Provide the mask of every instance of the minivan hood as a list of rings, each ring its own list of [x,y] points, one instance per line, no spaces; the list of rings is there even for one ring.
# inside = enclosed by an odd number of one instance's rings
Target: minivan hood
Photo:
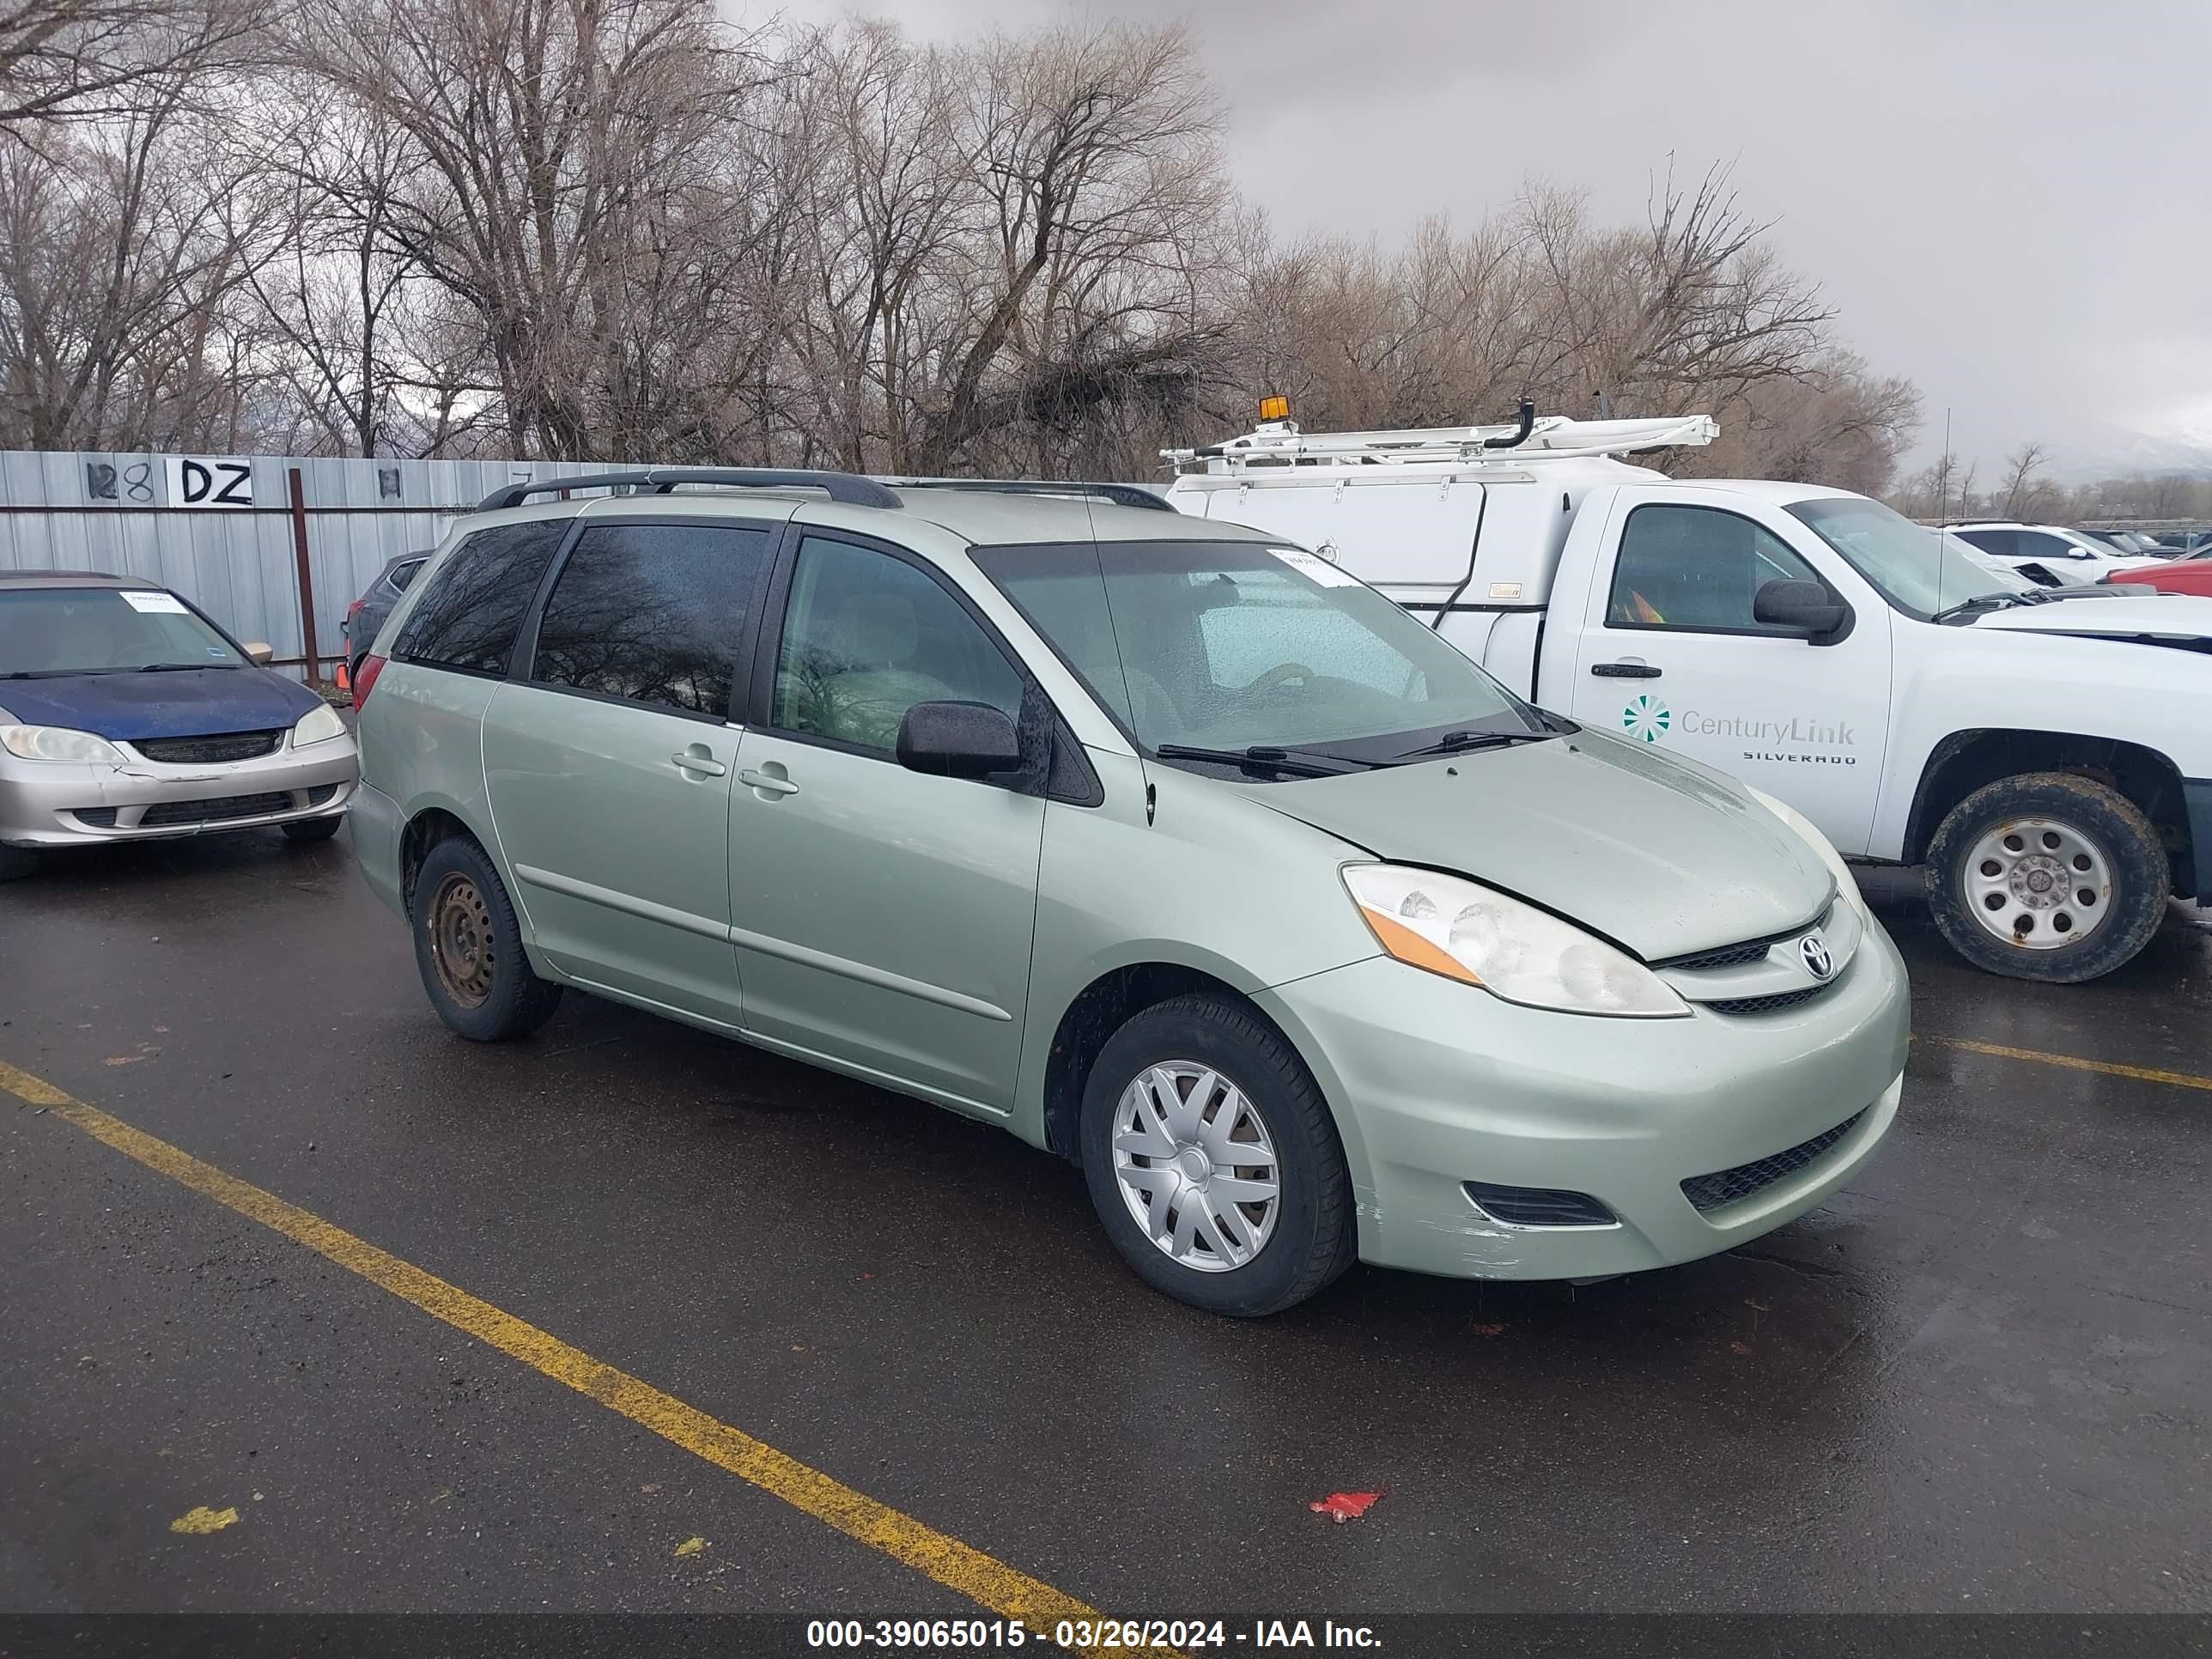
[[[1310,781],[1235,785],[1258,801],[1389,860],[1434,867],[1489,884],[1581,923],[1651,962],[1791,931],[1818,918],[1835,889],[1830,868],[1804,842],[1721,775],[1586,730],[1571,737]]]
[[[2133,595],[2114,592],[2108,596],[2057,599],[2045,603],[1991,611],[1975,618],[1972,624],[1978,629],[2032,631],[2125,637],[2212,638],[2212,599],[2174,593]]]
[[[152,673],[98,673],[0,682],[0,700],[21,724],[58,726],[88,732],[112,740],[181,737],[289,727],[322,700],[304,685],[266,668],[246,667],[180,670]]]

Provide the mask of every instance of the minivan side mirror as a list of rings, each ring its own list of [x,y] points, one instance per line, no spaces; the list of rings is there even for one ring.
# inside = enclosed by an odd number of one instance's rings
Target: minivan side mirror
[[[972,779],[1018,770],[1023,763],[1017,724],[1001,710],[988,704],[968,701],[938,701],[914,703],[902,716],[896,739],[896,757],[902,767],[924,774]]]
[[[1819,581],[1779,579],[1765,582],[1754,594],[1753,619],[1759,624],[1801,631],[1811,644],[1833,644],[1850,617],[1850,608]]]
[[[267,665],[273,659],[273,647],[266,641],[246,641],[241,643],[241,648],[249,661],[258,665]]]

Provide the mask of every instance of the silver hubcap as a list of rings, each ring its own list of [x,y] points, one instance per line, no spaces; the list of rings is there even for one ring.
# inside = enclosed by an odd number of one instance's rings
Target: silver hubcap
[[[1168,1060],[1148,1068],[1127,1085],[1113,1116],[1113,1151],[1116,1181],[1131,1214],[1158,1249],[1179,1264],[1201,1272],[1225,1272],[1254,1261],[1271,1237],[1279,1207],[1279,1170],[1271,1138],[1262,1117],[1231,1081],[1194,1060]]]
[[[1962,872],[1967,906],[1987,932],[2008,943],[2032,950],[2054,950],[2075,944],[2099,929],[2112,905],[2112,886],[2110,861],[2099,844],[2074,826],[2057,820],[2027,818],[2000,823],[1979,839]]]

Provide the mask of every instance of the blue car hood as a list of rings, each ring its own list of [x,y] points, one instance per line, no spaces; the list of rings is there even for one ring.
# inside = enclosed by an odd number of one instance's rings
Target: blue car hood
[[[66,727],[125,741],[289,727],[321,700],[304,685],[269,670],[251,667],[196,669],[153,673],[88,674],[38,679],[0,680],[0,703],[19,723]]]

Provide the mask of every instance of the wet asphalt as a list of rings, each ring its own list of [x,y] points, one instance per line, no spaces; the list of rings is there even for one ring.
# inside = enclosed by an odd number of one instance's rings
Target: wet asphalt
[[[293,848],[271,832],[71,856],[0,892],[0,1058],[333,1222],[899,1509],[1098,1607],[1153,1616],[1510,1611],[2212,1611],[2212,1091],[1964,1050],[1948,1038],[2212,1077],[2212,933],[2180,908],[2142,959],[2096,986],[2047,989],[1981,976],[1947,956],[1905,876],[1867,882],[1914,975],[1916,1042],[1904,1110],[1882,1158],[1824,1208],[1746,1249],[1686,1267],[1582,1287],[1454,1283],[1361,1268],[1304,1308],[1258,1324],[1212,1320],[1146,1291],[1111,1255],[1073,1170],[984,1126],[574,994],[537,1039],[488,1048],[449,1037],[424,1002],[404,932],[355,874],[347,842]],[[649,1610],[958,1617],[974,1605],[248,1220],[0,1093],[0,1610]],[[1334,1490],[1386,1494],[1363,1520],[1332,1526],[1307,1506]],[[240,1517],[206,1535],[170,1529],[201,1505]]]

